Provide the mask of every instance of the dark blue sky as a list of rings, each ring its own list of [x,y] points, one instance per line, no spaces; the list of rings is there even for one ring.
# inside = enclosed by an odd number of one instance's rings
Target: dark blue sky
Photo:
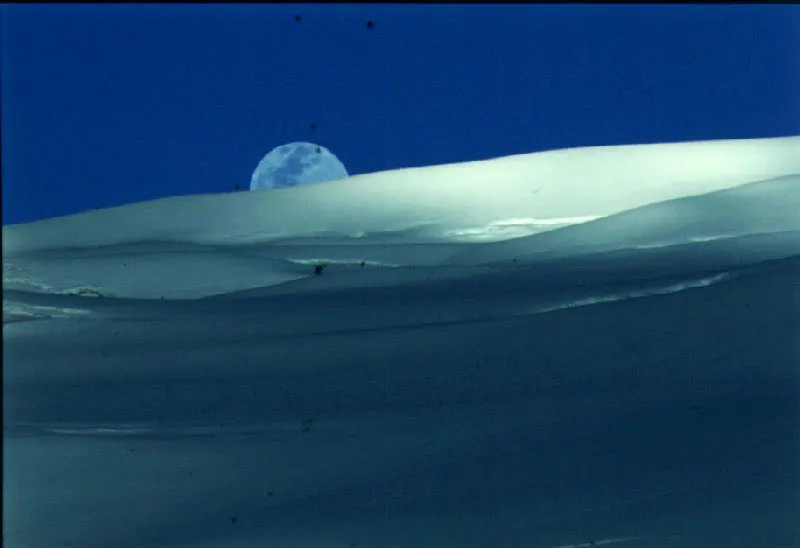
[[[564,147],[711,139],[783,136],[800,133],[800,7],[772,5],[384,5],[164,5],[66,6],[6,6],[2,8],[2,126],[3,224],[21,222],[165,196],[230,191],[236,183],[247,189],[252,171],[265,152],[286,141],[311,140],[331,148],[353,174],[400,167],[464,161]]]

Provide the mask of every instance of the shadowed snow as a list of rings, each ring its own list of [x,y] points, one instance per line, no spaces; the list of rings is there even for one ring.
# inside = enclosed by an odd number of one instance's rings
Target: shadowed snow
[[[792,546],[797,537],[800,431],[798,350],[800,285],[800,138],[575,149],[470,163],[386,172],[285,190],[172,198],[3,228],[4,544],[8,546],[279,547],[589,547]]]

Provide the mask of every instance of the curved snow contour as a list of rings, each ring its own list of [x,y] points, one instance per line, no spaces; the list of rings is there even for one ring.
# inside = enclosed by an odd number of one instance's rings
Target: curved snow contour
[[[3,255],[60,247],[89,247],[147,241],[175,241],[208,244],[267,242],[307,235],[336,234],[354,237],[391,232],[413,231],[418,241],[441,241],[448,234],[509,219],[556,219],[606,216],[651,203],[730,188],[749,182],[800,173],[800,137],[766,139],[713,141],[669,144],[577,148],[505,157],[491,160],[389,171],[357,176],[324,184],[274,190],[268,193],[235,193],[167,198],[3,228]]]

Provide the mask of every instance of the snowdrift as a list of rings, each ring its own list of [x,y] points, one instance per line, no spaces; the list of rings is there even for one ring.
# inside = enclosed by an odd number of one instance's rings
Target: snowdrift
[[[800,246],[800,137],[573,149],[461,164],[399,170],[293,189],[170,198],[3,228],[4,544],[9,546],[298,547],[584,547],[793,546],[800,485],[797,350]]]

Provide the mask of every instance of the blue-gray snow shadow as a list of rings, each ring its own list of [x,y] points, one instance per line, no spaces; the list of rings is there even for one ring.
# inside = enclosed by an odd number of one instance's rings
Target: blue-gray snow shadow
[[[358,328],[380,320],[381,299],[361,310],[344,307],[313,324],[336,296],[323,294],[316,310],[270,318],[263,306],[288,311],[299,301],[208,301],[193,303],[150,303],[123,321],[52,321],[11,326],[4,350],[6,461],[4,520],[6,539],[23,545],[138,546],[238,545],[313,546],[549,546],[625,537],[644,536],[637,546],[790,545],[795,531],[800,473],[798,469],[797,258],[747,268],[726,282],[677,293],[538,314],[506,314],[510,307],[483,321],[431,322],[421,329],[398,329],[395,321],[378,330]],[[84,434],[41,435],[56,426]]]
[[[144,301],[6,292],[4,302],[86,310],[87,316],[4,325],[5,525],[4,540],[22,545],[139,546],[235,545],[350,546],[554,546],[641,536],[635,546],[791,545],[800,490],[797,350],[798,208],[795,178],[783,178],[698,197],[656,204],[587,224],[489,246],[473,246],[450,262],[489,266],[481,271],[457,265],[428,268],[453,255],[457,247],[405,247],[429,266],[401,281],[396,270],[335,271],[296,282],[192,302]],[[352,260],[359,252],[343,245],[329,248]],[[708,280],[718,283],[670,294],[660,294]],[[603,296],[620,302],[579,307]],[[379,281],[378,287],[361,288],[364,275]],[[292,259],[294,250],[283,246],[278,260]],[[270,246],[246,251],[270,256]],[[595,245],[581,246],[587,233]]]

